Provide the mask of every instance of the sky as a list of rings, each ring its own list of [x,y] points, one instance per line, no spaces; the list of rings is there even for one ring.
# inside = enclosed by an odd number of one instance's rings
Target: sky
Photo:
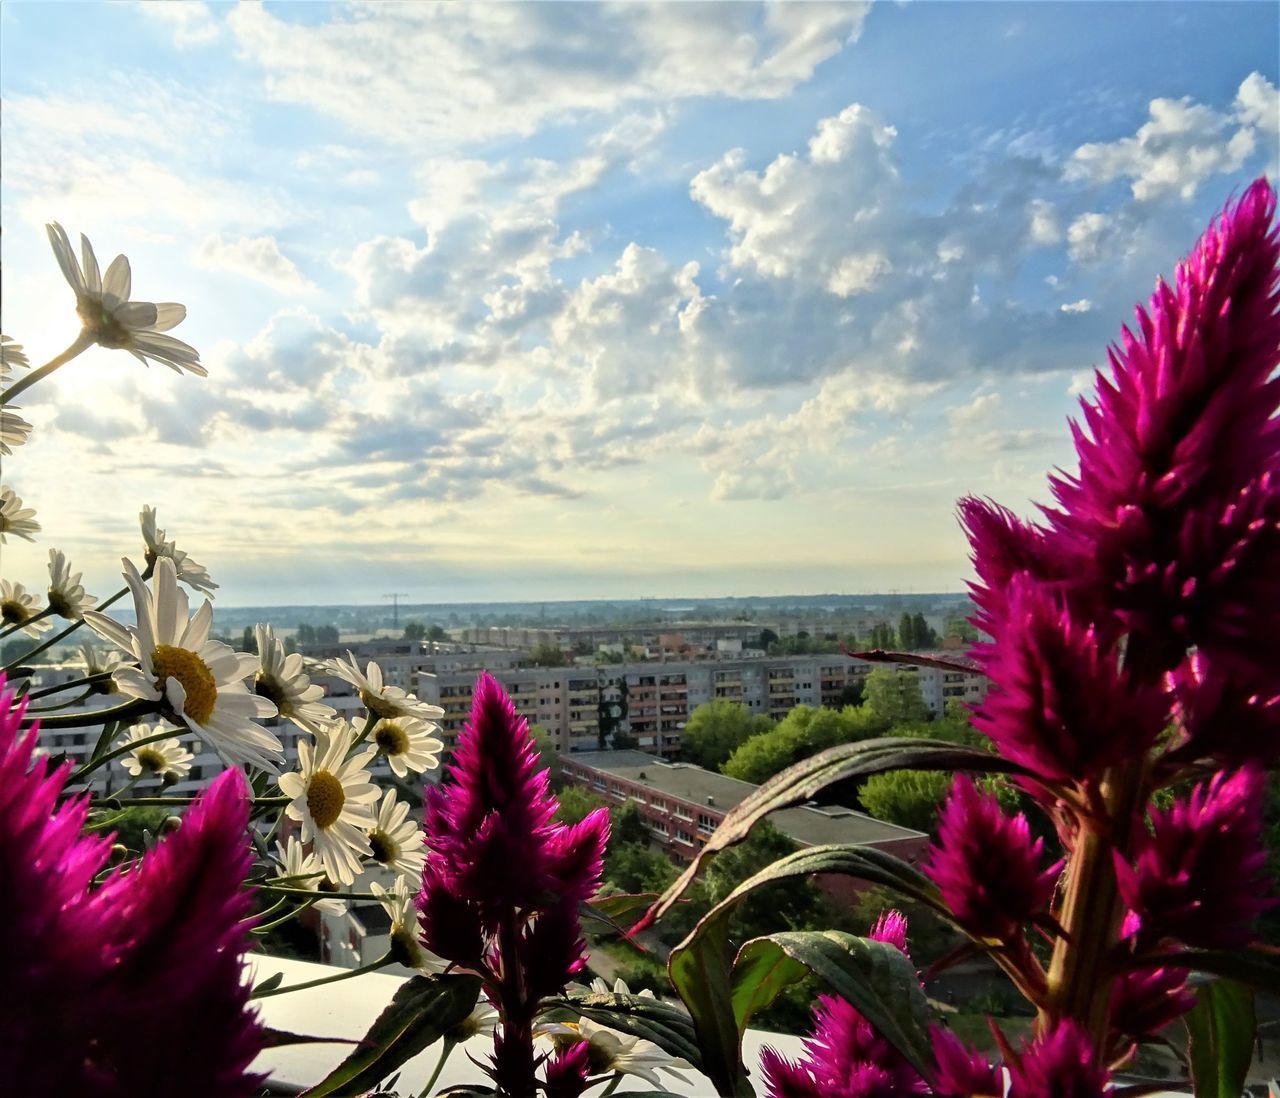
[[[136,298],[185,303],[189,317],[173,334],[199,348],[209,377],[182,375],[95,347],[18,399],[35,432],[0,471],[42,522],[41,541],[0,546],[0,574],[42,589],[49,547],[64,549],[92,591],[117,588],[120,556],[140,556],[137,512],[149,503],[178,547],[209,568],[227,605],[416,601],[960,590],[971,571],[954,504],[967,493],[990,496],[1024,514],[1047,499],[1046,472],[1074,466],[1067,424],[1112,339],[1232,192],[1280,166],[1280,8],[1271,3],[480,4],[6,3],[0,9],[0,129],[4,331],[43,363],[75,339],[74,301],[46,244],[45,221],[90,237],[103,266],[119,251],[130,257]]]

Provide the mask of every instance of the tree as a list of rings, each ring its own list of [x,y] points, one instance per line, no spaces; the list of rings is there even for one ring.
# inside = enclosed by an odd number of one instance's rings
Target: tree
[[[866,780],[859,792],[861,803],[869,814],[879,819],[922,832],[931,832],[936,822],[937,811],[945,799],[952,783],[952,776],[949,772],[896,770],[874,775]]]
[[[917,612],[913,617],[913,650],[925,650],[936,648],[938,644],[938,638],[935,630],[929,626],[921,612]]]
[[[883,733],[888,726],[865,707],[838,710],[800,705],[796,707],[771,731],[751,737],[720,767],[726,775],[758,784],[805,758],[836,744],[866,739]]]
[[[561,667],[570,665],[571,661],[566,658],[565,654],[558,646],[545,642],[540,642],[530,651],[529,660],[532,665],[538,667]]]
[[[762,629],[756,645],[760,650],[769,651],[771,646],[779,640],[778,634],[772,629],[766,627]]]
[[[689,717],[683,733],[683,753],[685,758],[696,765],[711,770],[719,769],[737,749],[751,737],[772,730],[774,723],[764,714],[753,714],[742,704],[721,699],[716,699],[696,707]]]
[[[909,651],[913,649],[915,644],[915,632],[913,620],[909,612],[904,611],[901,616],[898,629],[897,642],[900,649],[904,651]]]
[[[295,636],[296,640],[299,645],[310,645],[316,643],[316,631],[314,627],[305,623],[299,623],[295,631]]]
[[[433,641],[445,641],[449,639],[449,635],[443,627],[438,624],[434,624],[427,629],[426,639]],[[451,615],[451,617],[456,617],[456,615]]]
[[[244,652],[257,654],[257,647],[256,634],[254,628],[246,625],[242,634],[240,650]]]
[[[877,667],[867,677],[865,688],[865,708],[869,709],[872,715],[889,726],[928,720],[929,712],[922,695],[918,677],[914,672],[881,667]]]
[[[421,622],[415,621],[407,621],[404,627],[403,634],[404,639],[417,642],[423,640],[426,635],[426,628]]]
[[[540,725],[535,724],[529,727],[529,734],[534,738],[540,758],[541,765],[548,771],[549,778],[554,788],[558,783],[560,775],[559,754],[555,747],[554,738],[549,730]]]
[[[316,628],[315,633],[316,644],[337,644],[339,641],[339,631],[335,624],[327,624]]]

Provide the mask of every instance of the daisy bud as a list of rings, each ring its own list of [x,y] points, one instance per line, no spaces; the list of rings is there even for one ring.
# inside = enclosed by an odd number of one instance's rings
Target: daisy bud
[[[938,829],[939,842],[933,846],[924,872],[933,880],[957,920],[975,937],[1008,941],[1019,937],[1028,919],[1048,906],[1062,862],[1044,868],[1044,840],[1032,840],[1025,815],[1006,816],[995,797],[980,792],[969,777],[957,774],[950,794],[940,813]]]
[[[1162,690],[1133,685],[1118,667],[1116,655],[1093,626],[1079,623],[1044,587],[1022,574],[1010,581],[1005,624],[994,644],[980,645],[977,651],[993,683],[985,701],[974,710],[973,725],[992,739],[1002,755],[1053,781],[1072,782],[1092,778],[1106,767],[1145,751],[1165,726],[1168,702]]]
[[[1133,866],[1116,854],[1116,878],[1121,897],[1133,913],[1140,942],[1145,946],[1168,937],[1190,946],[1208,948],[1236,948],[1254,940],[1253,921],[1274,902],[1267,899],[1266,857],[1261,840],[1264,775],[1260,768],[1251,765],[1229,775],[1224,772],[1196,787],[1187,800],[1177,801],[1166,811],[1152,810],[1152,828],[1135,827]]]

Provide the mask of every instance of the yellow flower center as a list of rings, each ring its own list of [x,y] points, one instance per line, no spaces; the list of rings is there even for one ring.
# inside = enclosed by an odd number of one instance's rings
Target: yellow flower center
[[[392,703],[384,699],[379,695],[369,690],[361,690],[359,697],[368,710],[381,718],[390,718],[399,714],[400,710]]]
[[[369,834],[368,839],[373,858],[380,863],[389,864],[399,857],[402,848],[392,837],[382,830],[375,830]]]
[[[20,624],[26,622],[31,616],[23,603],[13,599],[0,602],[0,620],[7,624]]]
[[[308,812],[316,826],[321,830],[327,830],[338,820],[345,803],[345,793],[341,781],[327,770],[317,770],[312,776],[308,784],[306,798]]]
[[[184,648],[167,645],[158,645],[152,655],[152,664],[156,678],[156,685],[163,695],[168,679],[175,678],[185,690],[184,714],[197,724],[204,725],[212,715],[217,697],[216,680],[207,665],[194,653]]]
[[[135,752],[135,758],[144,769],[154,774],[159,774],[167,768],[167,761],[164,755],[153,747],[144,747]]]
[[[400,723],[388,720],[382,720],[374,730],[374,739],[382,754],[387,756],[404,754],[408,751],[410,744],[409,736]]]
[[[292,711],[292,706],[288,706],[288,695],[281,684],[276,678],[259,673],[255,680],[255,693],[259,696],[266,698],[274,704],[281,715],[289,715]]]

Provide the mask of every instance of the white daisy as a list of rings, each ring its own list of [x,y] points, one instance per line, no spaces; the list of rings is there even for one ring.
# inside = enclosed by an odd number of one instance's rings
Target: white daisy
[[[32,637],[38,637],[53,627],[53,623],[46,618],[38,617],[44,608],[39,598],[33,593],[27,592],[23,584],[0,579],[0,621],[6,626],[21,626],[21,631]]]
[[[259,623],[255,628],[257,650],[261,666],[255,676],[254,692],[274,702],[281,716],[290,718],[301,727],[313,732],[325,721],[333,719],[336,710],[318,700],[324,696],[324,689],[317,684],[313,685],[303,669],[303,657],[298,653],[286,654],[283,643],[275,637],[272,625]]]
[[[27,440],[32,430],[32,425],[16,414],[16,410],[11,406],[7,406],[0,410],[0,455],[12,455],[13,449],[22,446]]]
[[[499,1012],[482,996],[467,1018],[455,1025],[446,1035],[449,1039],[460,1043],[477,1036],[492,1037],[496,1030],[500,1019]]]
[[[76,296],[77,308],[86,336],[106,348],[126,349],[146,365],[149,359],[165,364],[179,373],[186,370],[201,376],[207,375],[196,350],[183,342],[163,333],[178,325],[186,316],[185,306],[174,303],[154,303],[129,300],[131,289],[131,272],[128,258],[117,255],[102,276],[90,242],[81,234],[83,271],[64,229],[55,222],[46,226],[52,248],[65,277]]]
[[[626,982],[619,978],[615,979],[613,986],[609,986],[605,980],[599,977],[594,977],[591,982],[589,990],[595,993],[609,993],[623,995],[636,995],[643,998],[656,998],[652,989],[644,989],[636,993],[631,992]]]
[[[390,931],[391,953],[395,960],[409,968],[426,973],[441,973],[447,966],[443,960],[423,947],[420,942],[419,916],[407,883],[404,877],[398,875],[392,888],[388,890],[375,882],[370,887],[387,913],[391,923]]]
[[[228,645],[208,639],[213,612],[207,599],[190,619],[187,593],[178,587],[174,561],[161,557],[152,581],[155,595],[147,589],[132,561],[124,560],[125,576],[134,598],[137,627],[127,627],[96,611],[86,611],[84,621],[100,636],[133,656],[140,666],[122,666],[113,671],[113,678],[122,693],[158,703],[160,712],[173,723],[184,724],[215,749],[229,766],[246,763],[274,772],[283,758],[283,746],[272,734],[253,721],[275,715],[275,708],[267,699],[251,694],[243,680],[257,669],[257,656],[233,651]]]
[[[0,382],[7,382],[14,367],[29,368],[29,359],[22,346],[10,337],[0,333]]]
[[[285,845],[276,844],[277,857],[281,865],[280,877],[288,879],[285,883],[291,888],[320,892],[322,887],[329,887],[323,869],[313,853],[304,853],[302,844],[292,835]],[[345,899],[327,898],[318,900],[311,906],[322,912],[340,916],[346,914],[347,906]]]
[[[425,702],[397,687],[384,684],[380,665],[370,660],[366,672],[362,673],[353,655],[348,651],[347,661],[340,658],[329,660],[326,666],[331,673],[356,687],[361,700],[370,712],[381,718],[391,718],[404,716],[415,717],[425,720],[433,720],[444,715],[444,709]]]
[[[91,608],[98,600],[95,596],[87,595],[80,581],[82,573],[71,573],[65,554],[61,550],[51,549],[49,553],[50,584],[48,591],[48,603],[53,612],[59,616],[72,621],[82,619],[84,611]]]
[[[83,641],[79,645],[80,656],[85,668],[86,678],[101,674],[111,674],[124,662],[122,654],[114,648],[100,653],[89,641]],[[94,690],[98,693],[109,694],[117,692],[114,681],[109,679],[95,684]]]
[[[193,560],[183,551],[177,549],[174,541],[165,540],[165,531],[156,529],[156,511],[149,506],[144,505],[139,517],[145,545],[145,559],[148,566],[154,566],[156,560],[162,557],[170,558],[174,563],[179,581],[211,598],[219,585],[212,581],[206,568]]]
[[[371,738],[378,748],[379,754],[385,756],[393,772],[403,779],[410,770],[420,773],[437,767],[445,743],[431,734],[439,730],[439,726],[414,717],[399,716],[380,719],[373,728]]]
[[[136,747],[120,759],[123,767],[132,777],[137,778],[147,774],[156,776],[168,784],[174,784],[188,776],[194,756],[177,738],[169,738]],[[167,730],[180,731],[162,720],[153,726],[145,723],[134,724],[121,739],[116,742],[115,747],[124,747]]]
[[[370,856],[371,850],[366,834],[375,824],[372,804],[377,801],[379,792],[364,767],[373,757],[375,749],[371,747],[346,758],[355,734],[345,721],[337,721],[317,729],[315,747],[303,738],[298,743],[299,771],[282,775],[278,781],[281,792],[293,799],[284,811],[300,824],[303,843],[311,843],[316,856],[329,878],[341,884],[350,885],[360,871],[360,856]]]
[[[609,1028],[584,1017],[575,1022],[540,1023],[535,1032],[539,1036],[548,1037],[558,1043],[584,1041],[589,1044],[588,1069],[590,1075],[617,1073],[636,1075],[656,1087],[662,1087],[662,1082],[657,1072],[662,1069],[685,1082],[683,1072],[692,1070],[692,1065],[684,1059],[673,1057],[653,1042]]]
[[[387,789],[379,806],[376,821],[368,836],[372,859],[413,880],[420,880],[425,863],[424,834],[409,818],[408,803],[397,801],[395,789]]]
[[[5,543],[7,533],[32,542],[36,539],[30,535],[40,531],[41,527],[39,523],[34,521],[35,509],[24,508],[22,500],[10,487],[0,485],[0,544]]]

